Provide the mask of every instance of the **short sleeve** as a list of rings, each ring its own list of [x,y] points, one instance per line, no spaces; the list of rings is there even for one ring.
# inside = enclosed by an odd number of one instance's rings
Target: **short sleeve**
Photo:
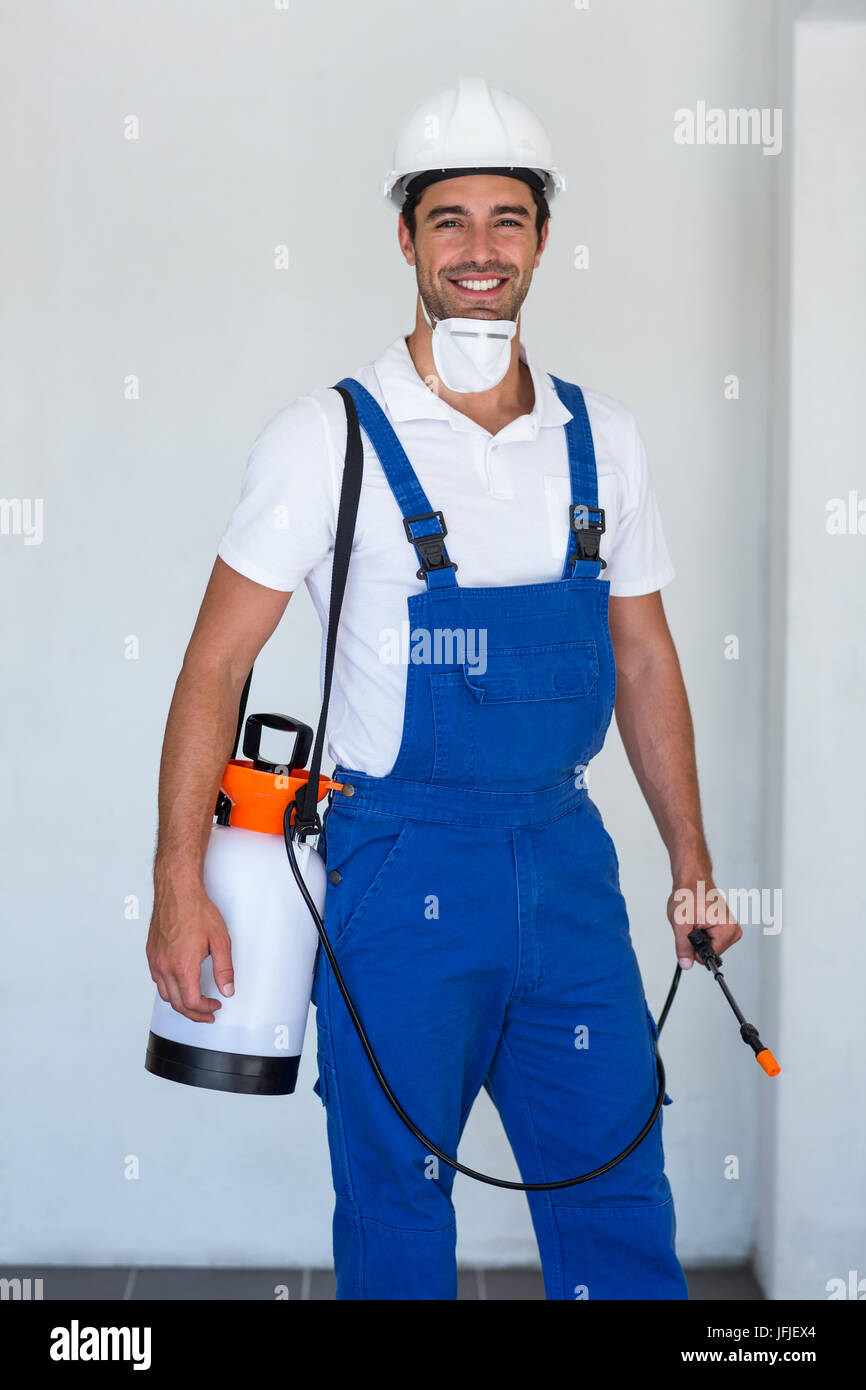
[[[666,544],[659,507],[651,485],[646,451],[634,416],[628,411],[628,427],[625,432],[623,465],[619,478],[622,494],[614,546],[608,557],[608,567],[602,576],[610,581],[610,596],[635,596],[654,592],[673,579],[675,572]]]
[[[280,591],[294,591],[332,549],[336,530],[337,503],[333,449],[325,415],[319,402],[306,395],[279,411],[258,434],[247,459],[240,497],[219,542],[218,554],[227,565],[255,582]]]

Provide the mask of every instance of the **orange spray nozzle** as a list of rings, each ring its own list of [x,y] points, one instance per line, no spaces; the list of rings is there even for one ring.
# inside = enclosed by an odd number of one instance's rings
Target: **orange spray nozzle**
[[[740,1025],[740,1033],[744,1042],[752,1048],[760,1065],[768,1076],[773,1077],[780,1073],[781,1067],[770,1050],[764,1046],[754,1025],[746,1021],[727,985],[721,968],[722,960],[713,950],[711,939],[703,928],[697,928],[689,933],[688,939],[694,948],[697,956],[713,974]]]

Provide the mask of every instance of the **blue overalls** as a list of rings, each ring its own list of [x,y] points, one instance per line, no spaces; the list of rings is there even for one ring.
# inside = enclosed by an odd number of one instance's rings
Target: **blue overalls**
[[[525,1183],[554,1181],[594,1169],[627,1147],[652,1110],[657,1084],[653,1044],[655,1032],[631,940],[614,845],[585,786],[583,770],[602,746],[614,706],[615,668],[608,623],[609,587],[598,560],[577,558],[583,543],[563,516],[564,566],[560,580],[512,586],[461,587],[442,540],[443,529],[382,409],[359,382],[343,379],[377,453],[422,564],[427,590],[407,597],[412,644],[401,746],[390,774],[376,778],[338,765],[334,775],[354,793],[331,793],[322,839],[329,876],[324,923],[351,995],[389,1085],[419,1128],[453,1156],[473,1102],[483,1085],[497,1107]],[[427,1152],[390,1108],[362,1048],[321,948],[315,976],[320,1097],[325,1105],[335,1198],[333,1231],[338,1300],[447,1300],[456,1298],[455,1218],[451,1198],[454,1171]],[[620,1166],[584,1185],[528,1195],[548,1299],[683,1299],[689,1296],[675,1249],[675,1213],[663,1158],[660,1115],[649,1135]],[[580,387],[551,378],[572,417],[566,424],[573,503],[597,507],[597,476],[590,424]]]

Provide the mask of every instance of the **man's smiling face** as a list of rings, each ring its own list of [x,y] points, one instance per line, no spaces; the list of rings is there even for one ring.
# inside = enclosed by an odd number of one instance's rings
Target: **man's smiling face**
[[[464,175],[434,183],[424,190],[415,208],[415,238],[413,242],[401,215],[399,222],[399,242],[409,264],[414,264],[419,292],[429,313],[440,319],[460,317],[516,320],[546,242],[549,223],[544,224],[540,240],[536,231],[536,205],[527,183],[504,175]]]

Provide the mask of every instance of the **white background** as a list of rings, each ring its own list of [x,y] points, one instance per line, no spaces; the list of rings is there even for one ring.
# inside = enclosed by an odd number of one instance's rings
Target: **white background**
[[[815,4],[794,42],[795,0],[593,0],[585,12],[562,0],[367,4],[190,0],[185,4],[11,2],[4,7],[1,95],[6,203],[2,385],[2,496],[44,498],[43,543],[1,534],[2,596],[3,1093],[1,1263],[328,1265],[332,1200],[311,1030],[294,1098],[233,1097],[170,1085],[142,1069],[152,990],[145,959],[159,751],[174,679],[253,438],[279,407],[373,357],[413,323],[414,277],[396,248],[396,214],[379,195],[399,125],[413,105],[464,75],[480,75],[523,98],[548,126],[567,185],[523,316],[526,338],[541,367],[624,400],[638,417],[678,579],[663,594],[692,704],[706,825],[720,887],[784,889],[781,933],[750,926],[728,962],[730,984],[784,1065],[774,1082],[756,1068],[718,991],[702,971],[686,978],[662,1040],[671,1095],[664,1131],[685,1264],[755,1261],[769,1297],[826,1298],[826,1281],[865,1269],[861,1063],[862,936],[864,536],[828,537],[825,502],[864,485],[860,420],[866,287],[857,246],[864,242],[864,5]],[[615,839],[650,1005],[659,1012],[673,967],[666,854],[613,729],[590,784]],[[251,707],[317,718],[319,626],[302,592],[259,662]],[[472,1265],[533,1263],[537,1257],[524,1198],[456,1179],[460,1260]],[[784,107],[784,151],[674,144],[674,110],[695,105]],[[516,1173],[493,1110],[482,1096],[469,1124],[462,1159],[508,1177]],[[274,270],[274,246],[289,246],[289,270]],[[574,247],[586,244],[591,268],[574,270]],[[739,376],[739,400],[725,400],[724,378]],[[127,894],[140,898],[139,920],[124,918]],[[140,378],[140,400],[123,397],[128,375]],[[140,118],[140,139],[123,138],[128,116]]]

